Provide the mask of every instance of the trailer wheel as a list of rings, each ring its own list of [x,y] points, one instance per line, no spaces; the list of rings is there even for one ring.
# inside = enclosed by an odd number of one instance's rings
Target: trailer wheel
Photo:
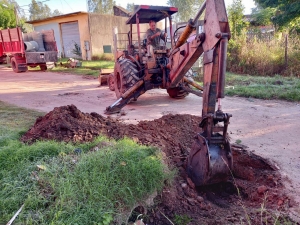
[[[41,70],[42,71],[46,71],[47,69],[47,65],[39,65]]]
[[[18,64],[16,59],[14,58],[16,57],[12,57],[11,60],[11,66],[13,70],[15,73],[18,73],[23,72],[18,68]]]
[[[139,79],[137,67],[133,62],[128,59],[120,59],[116,64],[115,71],[115,76],[114,83],[115,91],[117,98],[120,98],[123,93],[124,93],[138,81]]]
[[[114,73],[110,73],[112,74],[109,74],[107,82],[110,90],[113,91],[115,91],[114,80]]]

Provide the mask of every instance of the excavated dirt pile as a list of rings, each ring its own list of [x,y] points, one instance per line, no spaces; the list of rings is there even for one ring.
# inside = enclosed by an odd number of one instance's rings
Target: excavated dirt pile
[[[295,204],[286,194],[279,173],[274,165],[268,161],[248,151],[242,146],[234,145],[233,150],[234,161],[233,178],[227,182],[202,188],[195,188],[185,171],[185,162],[196,133],[199,129],[200,117],[189,115],[166,115],[159,119],[151,121],[142,121],[135,125],[123,123],[111,118],[102,116],[96,113],[82,113],[73,104],[56,108],[43,117],[38,118],[34,126],[20,139],[25,142],[31,143],[37,140],[54,140],[70,142],[81,142],[90,141],[95,137],[101,134],[106,135],[111,138],[118,139],[127,136],[139,143],[158,147],[165,153],[166,161],[170,167],[177,167],[178,175],[173,185],[165,187],[162,193],[155,198],[156,205],[148,211],[145,220],[147,224],[160,225],[171,224],[167,219],[183,224],[187,224],[182,221],[186,218],[191,218],[190,224],[250,224],[275,224],[276,219],[280,224],[291,221],[286,215],[287,210]],[[142,207],[136,208],[137,214],[146,209]]]

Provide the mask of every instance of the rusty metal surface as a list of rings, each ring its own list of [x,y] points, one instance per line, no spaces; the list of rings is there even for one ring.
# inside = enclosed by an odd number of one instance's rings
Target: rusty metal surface
[[[217,94],[217,98],[224,98],[225,96],[224,92],[225,82],[226,65],[227,55],[227,48],[228,40],[227,38],[223,38],[220,42],[219,62],[218,79]]]
[[[26,52],[25,55],[27,64],[28,63],[41,63],[52,62],[56,62],[58,61],[57,52],[55,51],[50,51],[48,52]]]
[[[140,14],[140,23],[149,23],[149,20],[153,20],[156,22],[157,22],[167,17],[172,15],[178,11],[178,8],[173,7],[161,6],[143,5],[139,5],[139,6],[131,16],[126,22],[126,24],[135,24],[137,23],[136,19],[136,15],[137,13]]]
[[[188,164],[187,171],[189,176],[192,180],[196,186],[200,186],[212,184],[221,182],[227,180],[230,174],[230,170],[232,169],[232,158],[230,145],[228,141],[223,145],[219,144],[209,144],[205,137],[200,134],[198,134],[195,139],[190,153],[188,157]]]
[[[131,95],[133,93],[140,87],[144,84],[144,81],[143,80],[139,80],[138,82],[133,85],[135,86],[133,86],[126,91],[126,92],[122,94],[122,98],[124,99]]]
[[[3,54],[7,55],[17,53],[24,53],[24,45],[22,37],[22,33],[19,27],[18,28],[14,28],[10,29],[0,30],[0,44],[2,47],[2,54]]]
[[[176,43],[175,49],[176,48],[177,48],[181,46],[185,43],[195,27],[195,25],[191,22],[193,21],[189,21],[189,22],[186,26],[183,32],[180,36]]]
[[[200,8],[197,13],[192,22],[195,24],[195,22],[196,24],[198,20],[204,11],[206,7],[206,1],[204,1],[200,7]]]
[[[185,77],[183,78],[185,82],[191,85],[199,90],[203,91],[203,87],[201,86],[197,83],[192,80],[188,79],[190,78]]]
[[[203,49],[201,43],[203,42],[204,38],[204,34],[200,34],[196,39],[189,43],[184,44],[184,45],[179,48],[178,49],[177,47],[178,51],[173,51],[173,52],[170,58],[171,66],[170,76],[171,84],[170,82],[170,87],[176,87],[178,83],[182,80],[184,76],[187,72],[197,60],[203,52]]]
[[[217,15],[215,1],[213,0],[207,0],[206,3],[206,9],[204,27],[204,31],[206,36],[206,40],[203,44],[203,47],[204,51],[207,51],[211,49],[216,45],[219,40],[215,35],[221,32],[219,24],[219,20]]]
[[[212,50],[207,50],[209,51],[204,52],[203,57],[203,63],[204,65],[209,63],[213,62],[213,57],[214,49],[210,49]]]

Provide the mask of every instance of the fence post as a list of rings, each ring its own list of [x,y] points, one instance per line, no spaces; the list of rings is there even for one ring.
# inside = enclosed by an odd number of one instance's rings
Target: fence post
[[[288,67],[288,34],[286,34],[285,37],[285,69],[289,68]]]
[[[114,56],[114,60],[116,63],[117,59],[117,50],[118,34],[118,29],[119,28],[115,27],[113,29],[113,42]]]

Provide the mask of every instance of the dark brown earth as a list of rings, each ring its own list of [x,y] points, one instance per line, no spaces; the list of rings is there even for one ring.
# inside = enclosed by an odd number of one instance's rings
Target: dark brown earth
[[[172,168],[176,167],[179,172],[173,185],[167,186],[155,199],[156,205],[148,211],[145,221],[149,224],[158,225],[171,224],[168,220],[175,221],[175,215],[186,215],[193,220],[188,224],[273,224],[277,221],[281,224],[292,220],[286,215],[290,207],[294,206],[294,201],[287,196],[281,177],[275,165],[251,152],[247,151],[247,147],[239,145],[232,145],[234,161],[233,176],[228,182],[197,189],[187,176],[185,166],[186,157],[189,153],[195,134],[200,131],[198,125],[200,117],[189,115],[175,115],[169,114],[152,121],[142,121],[135,125],[122,123],[115,119],[104,117],[96,113],[82,113],[73,105],[67,106],[57,107],[43,117],[38,118],[33,127],[22,137],[22,141],[30,143],[41,139],[71,142],[83,142],[90,141],[97,136],[102,134],[115,139],[119,139],[127,136],[139,143],[159,147],[165,155],[166,162]]]

